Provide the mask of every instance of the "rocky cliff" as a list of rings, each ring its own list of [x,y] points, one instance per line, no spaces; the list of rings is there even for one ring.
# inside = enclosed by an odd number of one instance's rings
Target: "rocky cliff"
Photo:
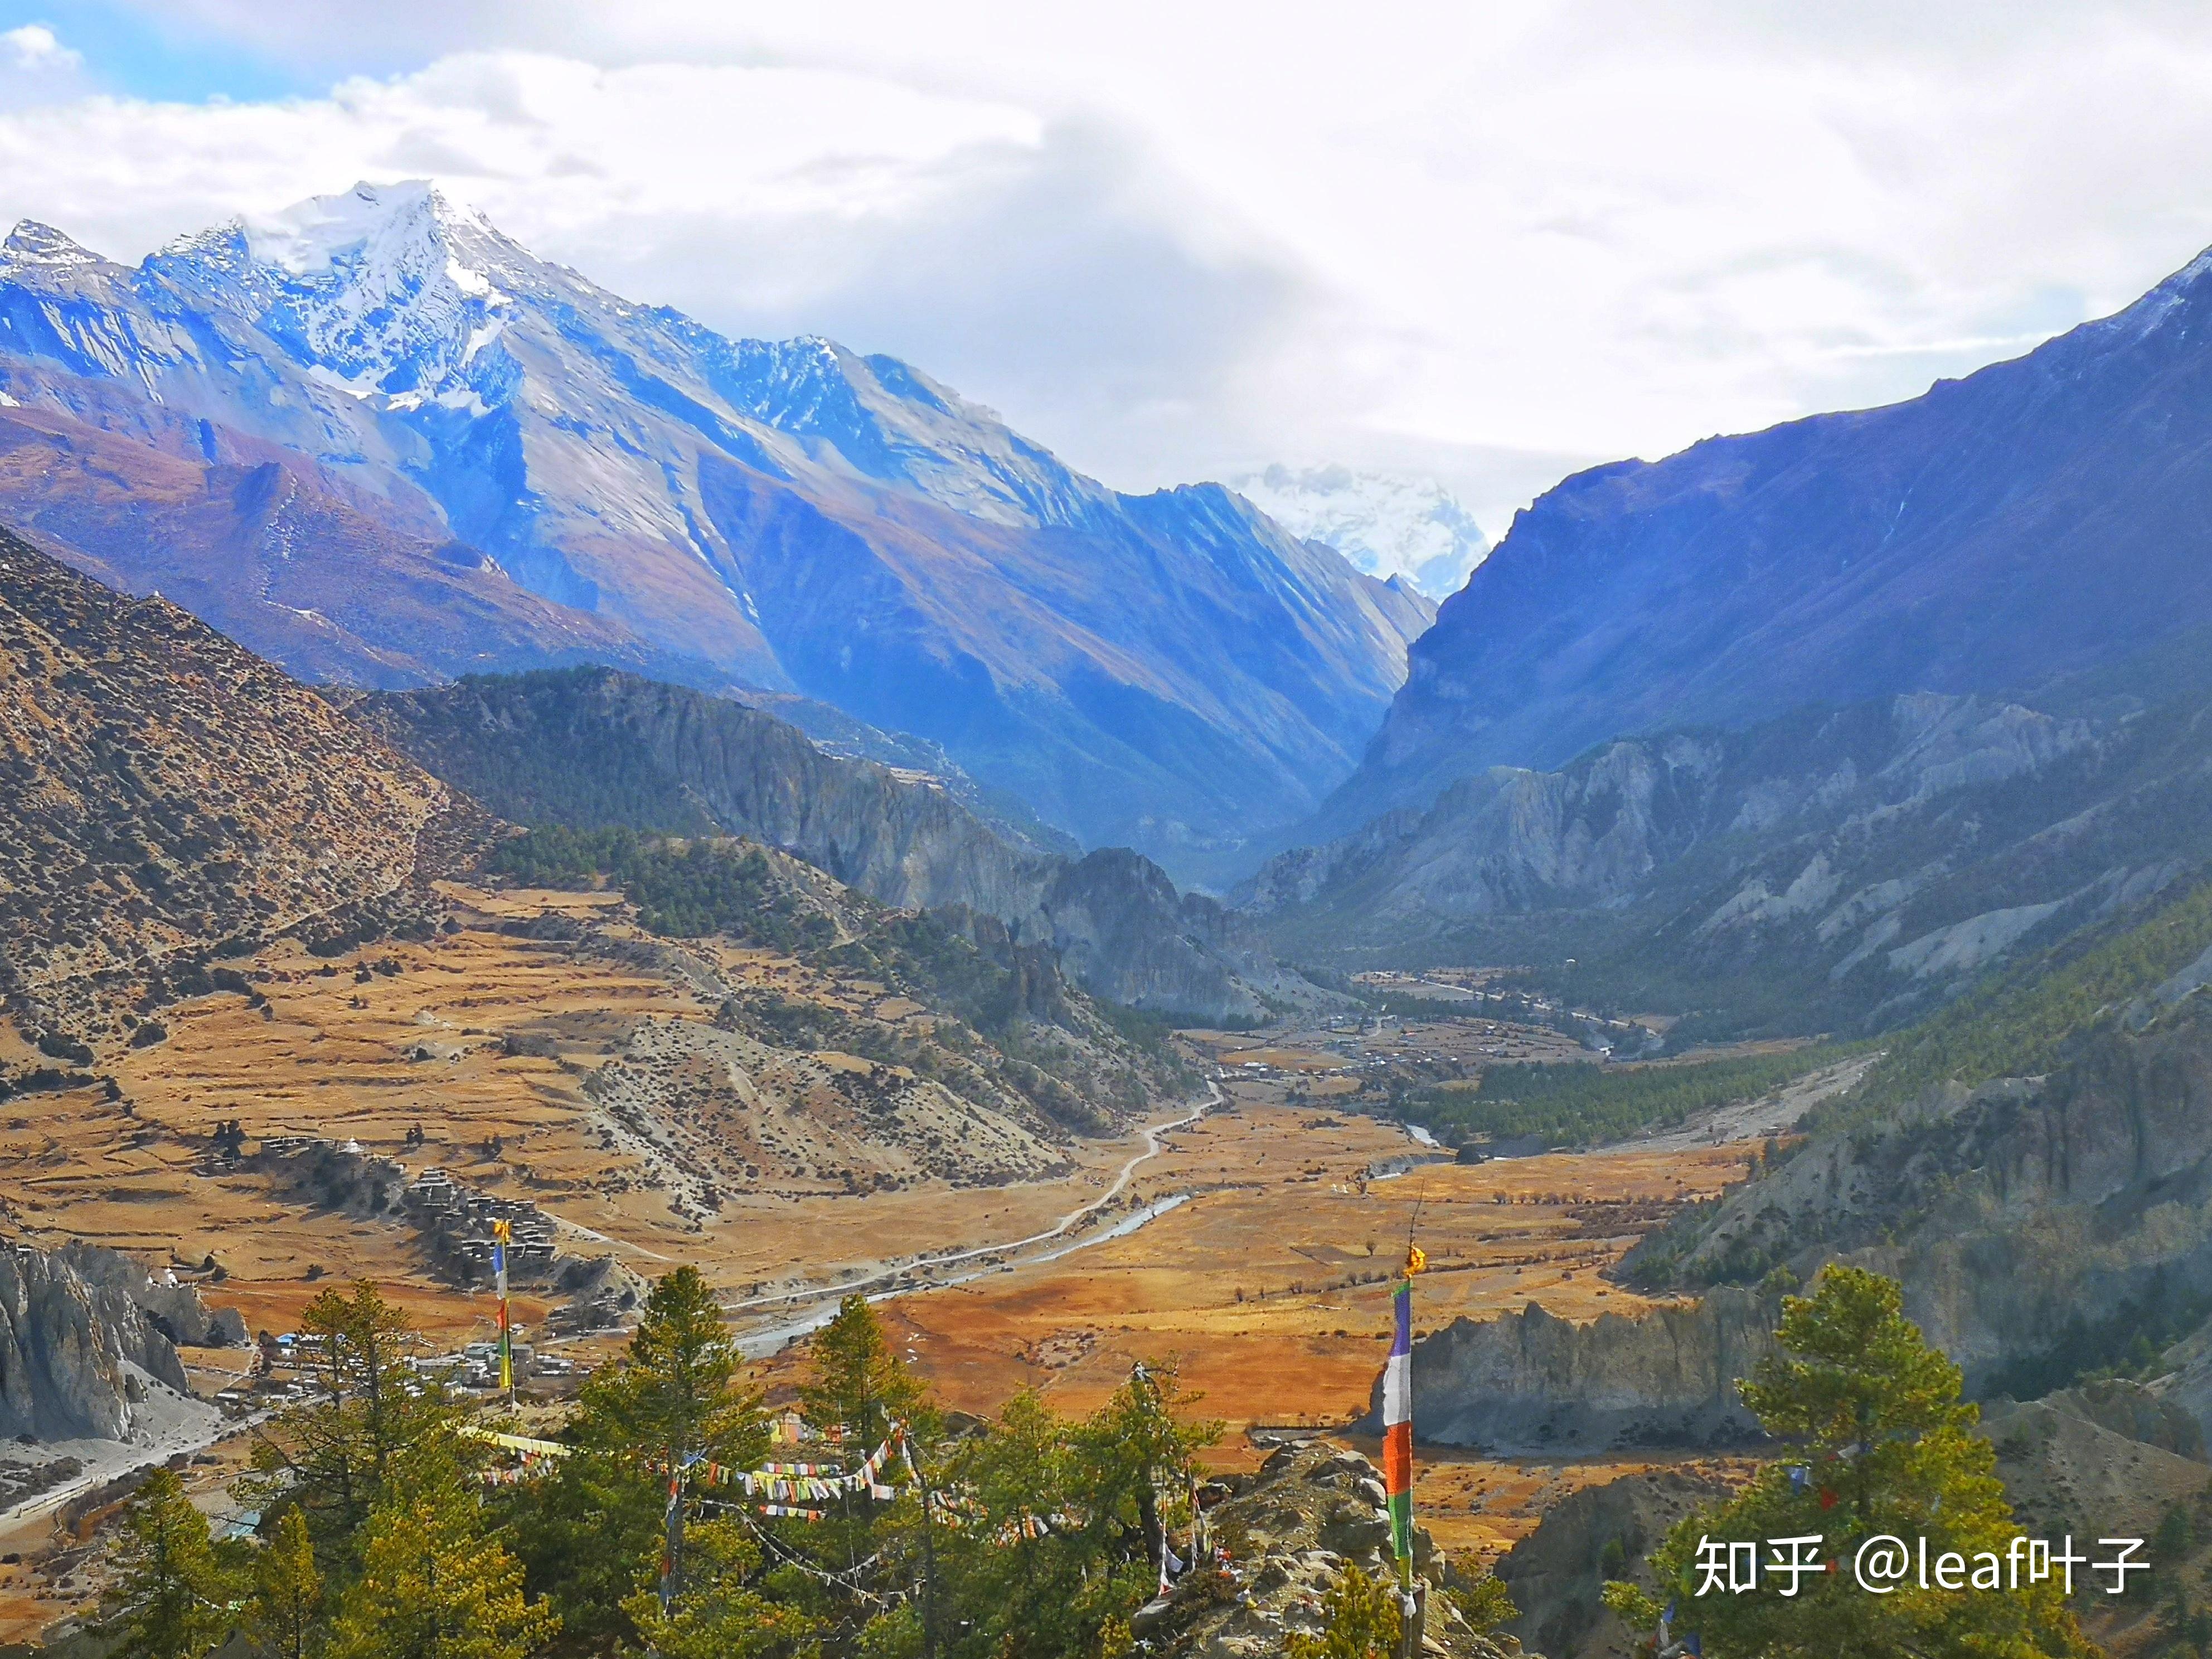
[[[1414,1344],[1413,1365],[1416,1436],[1433,1444],[1478,1447],[1492,1455],[1580,1455],[1621,1447],[1692,1447],[1743,1443],[1759,1434],[1734,1385],[1771,1350],[1779,1303],[1751,1291],[1724,1287],[1692,1304],[1663,1307],[1634,1317],[1607,1314],[1583,1326],[1565,1321],[1531,1302],[1520,1314],[1480,1322],[1462,1317]],[[1382,1382],[1378,1376],[1363,1429],[1380,1433]]]
[[[1158,866],[1128,851],[1103,850],[1077,860],[1009,842],[928,776],[825,754],[793,726],[738,703],[606,670],[586,670],[497,678],[365,698],[353,707],[356,720],[452,785],[514,822],[592,828],[619,824],[679,834],[744,835],[793,854],[882,902],[902,908],[961,908],[1001,919],[1021,943],[1048,946],[1083,988],[1119,1004],[1217,1021],[1256,1018],[1263,996],[1312,999],[1314,988],[1277,967],[1249,926],[1210,899],[1180,894]]]
[[[1374,926],[1426,916],[1434,926],[1458,917],[1547,906],[1610,904],[1640,896],[1656,876],[1714,842],[1778,830],[1867,830],[1881,813],[1916,808],[1952,791],[2036,773],[2093,741],[2089,722],[1973,697],[1910,696],[1769,721],[1742,733],[1696,730],[1602,744],[1556,772],[1498,767],[1457,782],[1428,811],[1389,814],[1340,842],[1286,854],[1263,868],[1248,887],[1249,907],[1262,913],[1322,902],[1356,890]]]
[[[1453,783],[1426,811],[1389,813],[1338,842],[1282,854],[1264,867],[1239,900],[1283,950],[1306,959],[1528,961],[1575,1000],[1655,1007],[1719,1007],[1743,1030],[1885,1030],[1939,1006],[1986,971],[2095,921],[2137,908],[2212,850],[2212,684],[2147,659],[2087,685],[2053,690],[2036,706],[1974,696],[1909,696],[1781,716],[1744,731],[1692,730],[1607,743],[1552,773],[1498,768]]]
[[[1905,1286],[1905,1311],[1966,1370],[1970,1390],[2038,1394],[2083,1370],[2119,1359],[2139,1335],[2161,1346],[2212,1313],[2212,1012],[2198,995],[2146,1030],[2110,1025],[2083,1034],[2076,1057],[2047,1078],[1940,1088],[1890,1119],[1814,1139],[1768,1176],[1741,1188],[1680,1237],[1656,1236],[1630,1258],[1629,1271],[1686,1280],[1750,1277],[1782,1264],[1802,1277],[1838,1255],[1898,1277]]]
[[[51,1254],[20,1245],[0,1249],[0,1436],[28,1435],[39,1439],[124,1438],[131,1426],[133,1401],[143,1389],[131,1367],[183,1394],[189,1387],[172,1336],[191,1341],[243,1340],[243,1328],[234,1314],[211,1316],[189,1288],[154,1285],[138,1266],[112,1251],[78,1243]]]
[[[338,932],[399,916],[480,830],[482,812],[349,722],[319,697],[164,600],[118,595],[0,531],[0,1013],[34,1036],[100,1041],[121,1035],[133,1002],[160,1000],[166,983],[199,972],[216,949],[292,930]]]
[[[1035,902],[1039,861],[1007,844],[933,781],[884,766],[832,757],[785,720],[736,702],[603,668],[491,678],[363,698],[349,708],[356,721],[511,823],[593,828],[618,824],[681,835],[744,835],[789,852],[886,904],[910,909],[961,903],[997,915]]]

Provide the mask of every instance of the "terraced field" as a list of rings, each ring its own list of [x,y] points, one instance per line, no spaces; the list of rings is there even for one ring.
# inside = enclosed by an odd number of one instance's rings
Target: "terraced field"
[[[566,1254],[612,1254],[641,1273],[696,1260],[738,1297],[852,1277],[928,1248],[985,1243],[1037,1231],[1103,1188],[1130,1150],[1122,1139],[1046,1139],[1035,1121],[993,1115],[939,1088],[904,1088],[896,1113],[876,1109],[895,1068],[828,1048],[772,1048],[713,1024],[726,991],[765,991],[892,1030],[927,1012],[865,978],[832,975],[772,953],[701,941],[675,948],[611,922],[617,895],[454,889],[456,929],[420,943],[390,941],[326,960],[283,943],[234,964],[241,986],[164,1011],[162,1041],[124,1050],[101,1067],[117,1086],[25,1091],[0,1103],[0,1215],[28,1240],[95,1237],[157,1259],[216,1260],[228,1275],[222,1295],[253,1304],[249,1318],[272,1321],[313,1293],[313,1276],[365,1274],[438,1297],[420,1242],[404,1226],[317,1207],[215,1155],[215,1131],[234,1122],[249,1145],[277,1136],[315,1136],[399,1162],[411,1176],[435,1166],[484,1194],[532,1201],[562,1224]]]
[[[886,1314],[914,1361],[952,1406],[988,1413],[1028,1387],[1073,1413],[1103,1400],[1136,1360],[1172,1358],[1231,1431],[1218,1455],[1225,1464],[1256,1458],[1246,1428],[1336,1427],[1362,1408],[1382,1358],[1389,1289],[1411,1233],[1430,1255],[1415,1304],[1422,1329],[1540,1300],[1570,1318],[1646,1305],[1599,1275],[1644,1230],[1743,1174],[1742,1145],[1686,1145],[1458,1165],[1437,1162],[1396,1127],[1313,1098],[1304,1053],[1271,1054],[1274,1079],[1231,1081],[1224,1109],[1171,1133],[1094,1222],[1000,1260],[989,1248],[1033,1236],[1106,1193],[1141,1140],[1051,1136],[953,1099],[938,1119],[887,1113],[844,1079],[882,1079],[880,1063],[834,1049],[765,1047],[717,1021],[732,993],[768,992],[890,1030],[929,1012],[877,982],[725,943],[654,941],[623,923],[613,895],[449,888],[453,927],[420,943],[387,942],[325,959],[283,944],[235,963],[238,987],[164,1012],[164,1039],[125,1050],[106,1067],[116,1086],[24,1092],[0,1104],[0,1218],[31,1241],[94,1237],[154,1258],[220,1266],[210,1298],[240,1307],[252,1329],[284,1329],[329,1278],[370,1275],[448,1341],[488,1322],[489,1299],[441,1283],[418,1235],[398,1217],[316,1202],[218,1154],[214,1132],[232,1122],[247,1140],[310,1135],[538,1206],[559,1224],[565,1254],[610,1254],[642,1275],[696,1261],[738,1305],[741,1329],[777,1328],[814,1297],[889,1271],[910,1283]],[[1506,1547],[1556,1498],[1621,1465],[1500,1465],[1460,1458],[1423,1462],[1421,1508],[1445,1543],[1486,1554]],[[983,1249],[957,1286],[915,1286],[915,1256]],[[794,1381],[795,1348],[759,1368],[775,1392]],[[520,1316],[538,1325],[550,1304],[526,1296]],[[1167,1200],[1174,1207],[1111,1237]]]

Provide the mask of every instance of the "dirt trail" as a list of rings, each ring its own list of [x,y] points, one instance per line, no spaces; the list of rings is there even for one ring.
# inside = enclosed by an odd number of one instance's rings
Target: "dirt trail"
[[[1773,1095],[1717,1109],[1668,1132],[1619,1144],[1638,1152],[1686,1150],[1762,1139],[1791,1130],[1813,1107],[1855,1086],[1882,1054],[1878,1051],[1844,1060],[1799,1079]]]
[[[1056,1241],[1101,1212],[1123,1193],[1143,1165],[1161,1155],[1164,1136],[1196,1123],[1224,1102],[1217,1085],[1208,1082],[1208,1101],[1182,1116],[1143,1127],[1145,1150],[1127,1160],[1105,1193],[1064,1215],[1051,1227],[1020,1238],[922,1257],[900,1266],[833,1285],[723,1303],[725,1312],[736,1313],[756,1308],[817,1306],[817,1312],[746,1334],[739,1346],[751,1356],[774,1352],[791,1338],[816,1329],[834,1313],[834,1304],[850,1294],[876,1291],[869,1299],[884,1300],[880,1288],[934,1269],[982,1258],[1004,1258],[1007,1254]],[[1144,1223],[1177,1207],[1183,1200],[1180,1195],[1158,1203],[1090,1243],[1124,1237]],[[1079,1243],[1021,1261],[993,1261],[989,1272],[1058,1260],[1082,1247]],[[982,1275],[969,1273],[903,1287],[908,1290],[951,1287]]]

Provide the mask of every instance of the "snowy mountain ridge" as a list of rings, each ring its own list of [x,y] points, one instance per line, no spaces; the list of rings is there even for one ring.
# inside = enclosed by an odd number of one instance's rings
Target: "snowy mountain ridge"
[[[1364,573],[1380,577],[1403,576],[1422,592],[1439,600],[1456,591],[1486,556],[1491,544],[1472,516],[1444,485],[1431,479],[1329,465],[1298,470],[1277,465],[1228,482],[1292,535],[1330,546]]]
[[[396,640],[386,597],[332,565],[345,629],[297,645],[301,672],[401,684],[411,664],[514,659],[527,638],[562,638],[567,661],[612,627],[670,676],[701,686],[802,693],[875,726],[940,741],[963,767],[1091,843],[1217,844],[1302,814],[1354,765],[1432,608],[1209,486],[1124,496],[906,363],[810,335],[781,342],[729,337],[675,310],[629,301],[532,253],[422,181],[369,185],[182,238],[131,268],[100,258],[48,228],[21,225],[0,249],[0,395],[43,423],[40,447],[83,458],[51,429],[57,418],[167,451],[158,467],[175,512],[203,497],[173,467],[284,467],[460,570],[496,570],[542,603],[526,628],[483,611],[445,623],[417,605]],[[137,568],[131,509],[77,459],[67,476],[0,469],[0,515],[47,516],[54,545]],[[242,489],[228,471],[208,483],[232,516],[191,531],[213,615],[262,617],[280,662],[298,624],[270,612],[244,574],[276,534],[265,483]],[[322,554],[312,538],[276,553],[292,568]],[[589,615],[589,628],[562,621],[543,604]]]

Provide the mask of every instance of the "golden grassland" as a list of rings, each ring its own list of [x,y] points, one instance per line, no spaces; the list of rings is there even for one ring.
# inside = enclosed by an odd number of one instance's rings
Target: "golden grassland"
[[[327,961],[284,944],[238,963],[265,1003],[222,993],[161,1012],[167,1038],[102,1062],[117,1087],[27,1092],[0,1103],[0,1218],[30,1243],[92,1238],[155,1261],[220,1264],[209,1299],[241,1310],[252,1330],[285,1330],[327,1283],[374,1278],[441,1345],[487,1330],[492,1299],[441,1283],[409,1228],[307,1205],[263,1175],[215,1162],[207,1137],[233,1119],[248,1139],[315,1134],[538,1205],[561,1222],[570,1254],[611,1253],[645,1276],[694,1261],[735,1302],[791,1291],[824,1291],[923,1254],[999,1246],[1041,1232],[1106,1192],[1143,1139],[1076,1142],[1066,1178],[989,1188],[927,1181],[859,1196],[795,1189],[726,1192],[719,1215],[687,1217],[585,1087],[641,1019],[709,1019],[713,1011],[682,973],[501,928],[538,918],[604,912],[612,896],[458,890],[459,930],[419,943],[382,943]],[[1468,1166],[1433,1162],[1396,1127],[1352,1113],[1328,1089],[1357,1087],[1317,1034],[1192,1033],[1192,1052],[1234,1067],[1256,1058],[1278,1075],[1229,1083],[1227,1108],[1172,1133],[1101,1220],[1171,1197],[1185,1200],[1138,1231],[1039,1262],[1033,1247],[961,1284],[906,1293],[885,1310],[902,1348],[951,1407],[988,1413],[1029,1388],[1069,1413],[1097,1405],[1140,1359],[1176,1358],[1203,1413],[1225,1419],[1220,1466],[1255,1461],[1251,1426],[1340,1428],[1363,1408],[1382,1357],[1389,1288],[1411,1235],[1430,1255],[1415,1303],[1423,1330],[1535,1301],[1577,1320],[1647,1305],[1600,1275],[1644,1231],[1743,1175],[1746,1148],[1725,1145],[1561,1155]],[[1632,1467],[1617,1462],[1509,1464],[1425,1454],[1419,1503],[1443,1543],[1484,1554],[1505,1546],[1566,1491]],[[875,985],[824,975],[771,953],[708,946],[723,976],[896,1019],[919,1015]],[[87,1589],[0,1563],[0,1637],[31,1633]],[[214,1508],[243,1448],[231,1442],[194,1473],[193,1486]],[[1572,1048],[1549,1032],[1504,1027],[1480,1039],[1565,1059]],[[1381,1040],[1381,1050],[1465,1043],[1465,1030],[1415,1025]],[[757,1368],[773,1394],[788,1390],[801,1359],[793,1348]],[[51,1542],[49,1516],[0,1536],[0,1554]],[[210,1391],[234,1373],[240,1355],[191,1357]],[[517,1316],[534,1326],[548,1304],[526,1292]],[[781,1107],[803,1134],[805,1102]],[[1186,1109],[1161,1101],[1155,1122]]]
[[[1387,1181],[1360,1178],[1380,1155],[1404,1156],[1404,1137],[1364,1118],[1328,1127],[1314,1110],[1255,1103],[1177,1133],[1171,1153],[1146,1168],[1145,1197],[1198,1194],[1138,1231],[1048,1262],[899,1299],[891,1314],[914,1359],[953,1406],[986,1413],[1029,1387],[1069,1412],[1096,1406],[1139,1359],[1177,1358],[1185,1384],[1205,1395],[1202,1411],[1230,1425],[1226,1462],[1243,1462],[1246,1428],[1343,1425],[1364,1408],[1389,1326],[1389,1296],[1412,1231],[1431,1261],[1416,1288],[1417,1328],[1426,1332],[1461,1316],[1486,1318],[1535,1300],[1569,1319],[1639,1311],[1650,1304],[1599,1276],[1642,1232],[1678,1205],[1711,1194],[1745,1170],[1738,1148],[1550,1157],[1468,1166],[1432,1164]]]

